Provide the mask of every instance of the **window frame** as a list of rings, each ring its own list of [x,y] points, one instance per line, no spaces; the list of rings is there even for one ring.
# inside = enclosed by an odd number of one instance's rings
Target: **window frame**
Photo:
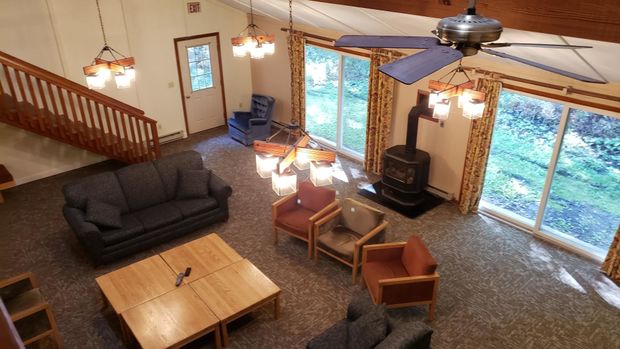
[[[202,44],[191,46],[186,47],[187,62],[189,75],[191,92],[193,93],[201,91],[209,90],[210,89],[215,88],[215,83],[213,79],[213,68],[211,50],[211,42],[206,44]],[[204,60],[208,60],[211,79],[211,85],[204,88],[194,90],[193,81],[192,83],[194,77],[202,76],[206,76],[208,74],[203,74],[192,76],[191,63],[196,63]],[[190,59],[189,50],[196,47],[202,47],[207,45],[208,55],[208,59],[204,59],[199,61],[191,61]]]

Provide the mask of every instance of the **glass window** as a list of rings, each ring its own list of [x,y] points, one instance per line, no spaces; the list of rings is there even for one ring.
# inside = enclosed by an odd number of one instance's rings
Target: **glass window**
[[[306,122],[306,130],[314,137],[334,147],[338,150],[352,155],[359,158],[363,158],[365,152],[368,91],[370,64],[369,60],[313,46],[307,45],[305,49]]]
[[[209,44],[207,44],[187,48],[187,52],[189,69],[191,79],[192,91],[193,92],[213,87],[213,81],[211,65],[210,50]]]

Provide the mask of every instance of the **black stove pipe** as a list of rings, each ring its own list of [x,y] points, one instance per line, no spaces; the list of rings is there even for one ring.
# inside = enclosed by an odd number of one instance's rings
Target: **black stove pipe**
[[[428,107],[428,96],[422,96],[418,105],[412,107],[408,115],[407,133],[405,149],[405,153],[416,153],[419,117],[423,115],[432,115],[432,109]]]

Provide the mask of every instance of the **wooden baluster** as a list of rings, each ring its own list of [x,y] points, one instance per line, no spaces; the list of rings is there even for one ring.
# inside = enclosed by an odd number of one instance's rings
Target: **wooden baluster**
[[[136,148],[138,145],[134,127],[134,121],[133,123],[134,118],[132,115],[128,114],[128,119],[129,121],[132,138],[132,151],[131,149],[132,157],[133,159],[137,159],[136,154]]]
[[[94,102],[95,109],[97,114],[99,123],[99,127],[101,135],[102,143],[104,147],[104,149],[108,150],[109,144],[109,142],[108,133],[106,129],[106,125],[103,120],[103,118],[101,114],[101,106],[98,102]]]
[[[83,134],[80,120],[77,113],[76,114],[76,109],[74,103],[73,95],[71,91],[67,90],[67,96],[69,107],[71,112],[72,120],[72,124],[77,133],[76,138],[79,143],[84,145],[85,143],[82,136]]]
[[[160,144],[158,136],[157,126],[157,122],[153,120],[150,124],[153,140],[153,144],[155,159],[159,159],[161,156]]]
[[[57,104],[55,95],[54,95],[51,83],[47,82],[46,82],[48,90],[49,96],[52,106],[55,117],[54,117],[58,131],[59,134],[62,139],[67,139],[66,135],[64,131],[64,127],[62,123],[62,119],[59,112]]]
[[[16,80],[20,95],[22,99],[22,108],[23,118],[20,118],[20,122],[28,129],[32,129],[30,112],[27,105],[28,101],[26,94],[21,77],[20,71],[14,70]]]
[[[47,125],[49,124],[50,128],[50,133],[58,135],[57,131],[54,131],[52,125],[53,121],[50,116],[52,114],[49,109],[46,96],[45,95],[41,80],[39,78],[35,78],[40,98],[43,106],[44,124]]]
[[[17,117],[18,122],[22,123],[22,116],[20,110],[20,108],[16,91],[14,83],[14,79],[11,76],[10,71],[6,65],[3,65],[3,66],[9,87],[9,90],[11,94],[11,96],[13,100],[13,106],[15,110],[15,114]],[[17,71],[13,69],[13,73],[17,73]],[[13,120],[15,120],[14,117]]]
[[[113,143],[113,150],[112,150],[114,154],[118,155],[122,154],[119,151],[120,147],[120,143],[117,136],[118,134],[118,125],[115,118],[111,119],[110,111],[111,109],[110,107],[104,106],[104,108],[106,115],[106,119],[108,123],[110,128],[111,140]]]
[[[149,125],[146,121],[144,124],[145,138],[145,142],[146,160],[155,160],[152,156],[151,145],[151,140],[150,129]]]
[[[122,128],[122,142],[125,156],[130,157],[130,149],[126,125],[126,120],[122,111],[117,111],[120,121]]]
[[[2,110],[6,109],[6,110],[10,109],[8,105],[5,105],[4,98],[0,98],[0,119],[2,116]],[[2,75],[0,71],[0,97],[4,95],[5,93],[4,87],[2,83]],[[7,116],[8,118],[8,115]]]
[[[113,153],[115,153],[114,135],[113,133],[112,126],[109,115],[107,111],[107,106],[102,104],[101,105],[103,114],[105,118],[107,133],[106,138],[108,142],[109,147],[110,147],[109,151]]]
[[[144,124],[143,120],[136,118],[137,126],[137,130],[139,141],[139,145],[138,150],[139,148],[139,155],[140,161],[144,161],[144,150],[143,152],[144,143],[142,135],[142,128]]]
[[[90,120],[91,122],[91,126],[90,133],[92,136],[95,144],[95,148],[99,151],[103,150],[103,145],[99,136],[100,132],[99,130],[99,126],[101,123],[99,121],[99,125],[95,122],[93,110],[92,109],[91,100],[87,98],[85,98],[85,102],[86,102]]]
[[[29,91],[32,100],[32,104],[34,109],[33,116],[36,115],[38,122],[33,125],[33,129],[38,127],[41,131],[45,131],[45,117],[39,106],[38,99],[35,93],[35,89],[34,89],[32,81],[32,77],[28,74],[24,73]]]
[[[80,116],[82,121],[81,123],[82,137],[85,143],[83,144],[91,145],[91,143],[89,135],[89,129],[87,120],[84,108],[83,109],[82,98],[79,94],[75,94],[78,106]]]
[[[69,134],[69,138],[72,142],[76,142],[75,138],[76,134],[75,135],[74,125],[68,114],[65,98],[61,88],[55,85],[62,112],[61,118],[63,122],[63,127]]]

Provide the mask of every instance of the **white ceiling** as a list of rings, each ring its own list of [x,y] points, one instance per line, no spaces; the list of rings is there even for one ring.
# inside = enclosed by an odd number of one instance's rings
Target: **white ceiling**
[[[430,30],[434,29],[438,20],[434,18],[316,2],[305,0],[294,0],[293,5],[294,22],[349,34],[367,34],[432,36]],[[589,45],[594,48],[577,50],[512,47],[497,49],[504,52],[576,73],[613,82],[620,83],[620,71],[617,67],[620,55],[620,44],[554,35],[504,28],[500,42],[526,42]],[[259,15],[288,22],[288,0],[253,0],[254,12]],[[249,13],[249,0],[219,0],[223,3]],[[494,56],[484,55],[485,58],[521,66],[522,64]]]

